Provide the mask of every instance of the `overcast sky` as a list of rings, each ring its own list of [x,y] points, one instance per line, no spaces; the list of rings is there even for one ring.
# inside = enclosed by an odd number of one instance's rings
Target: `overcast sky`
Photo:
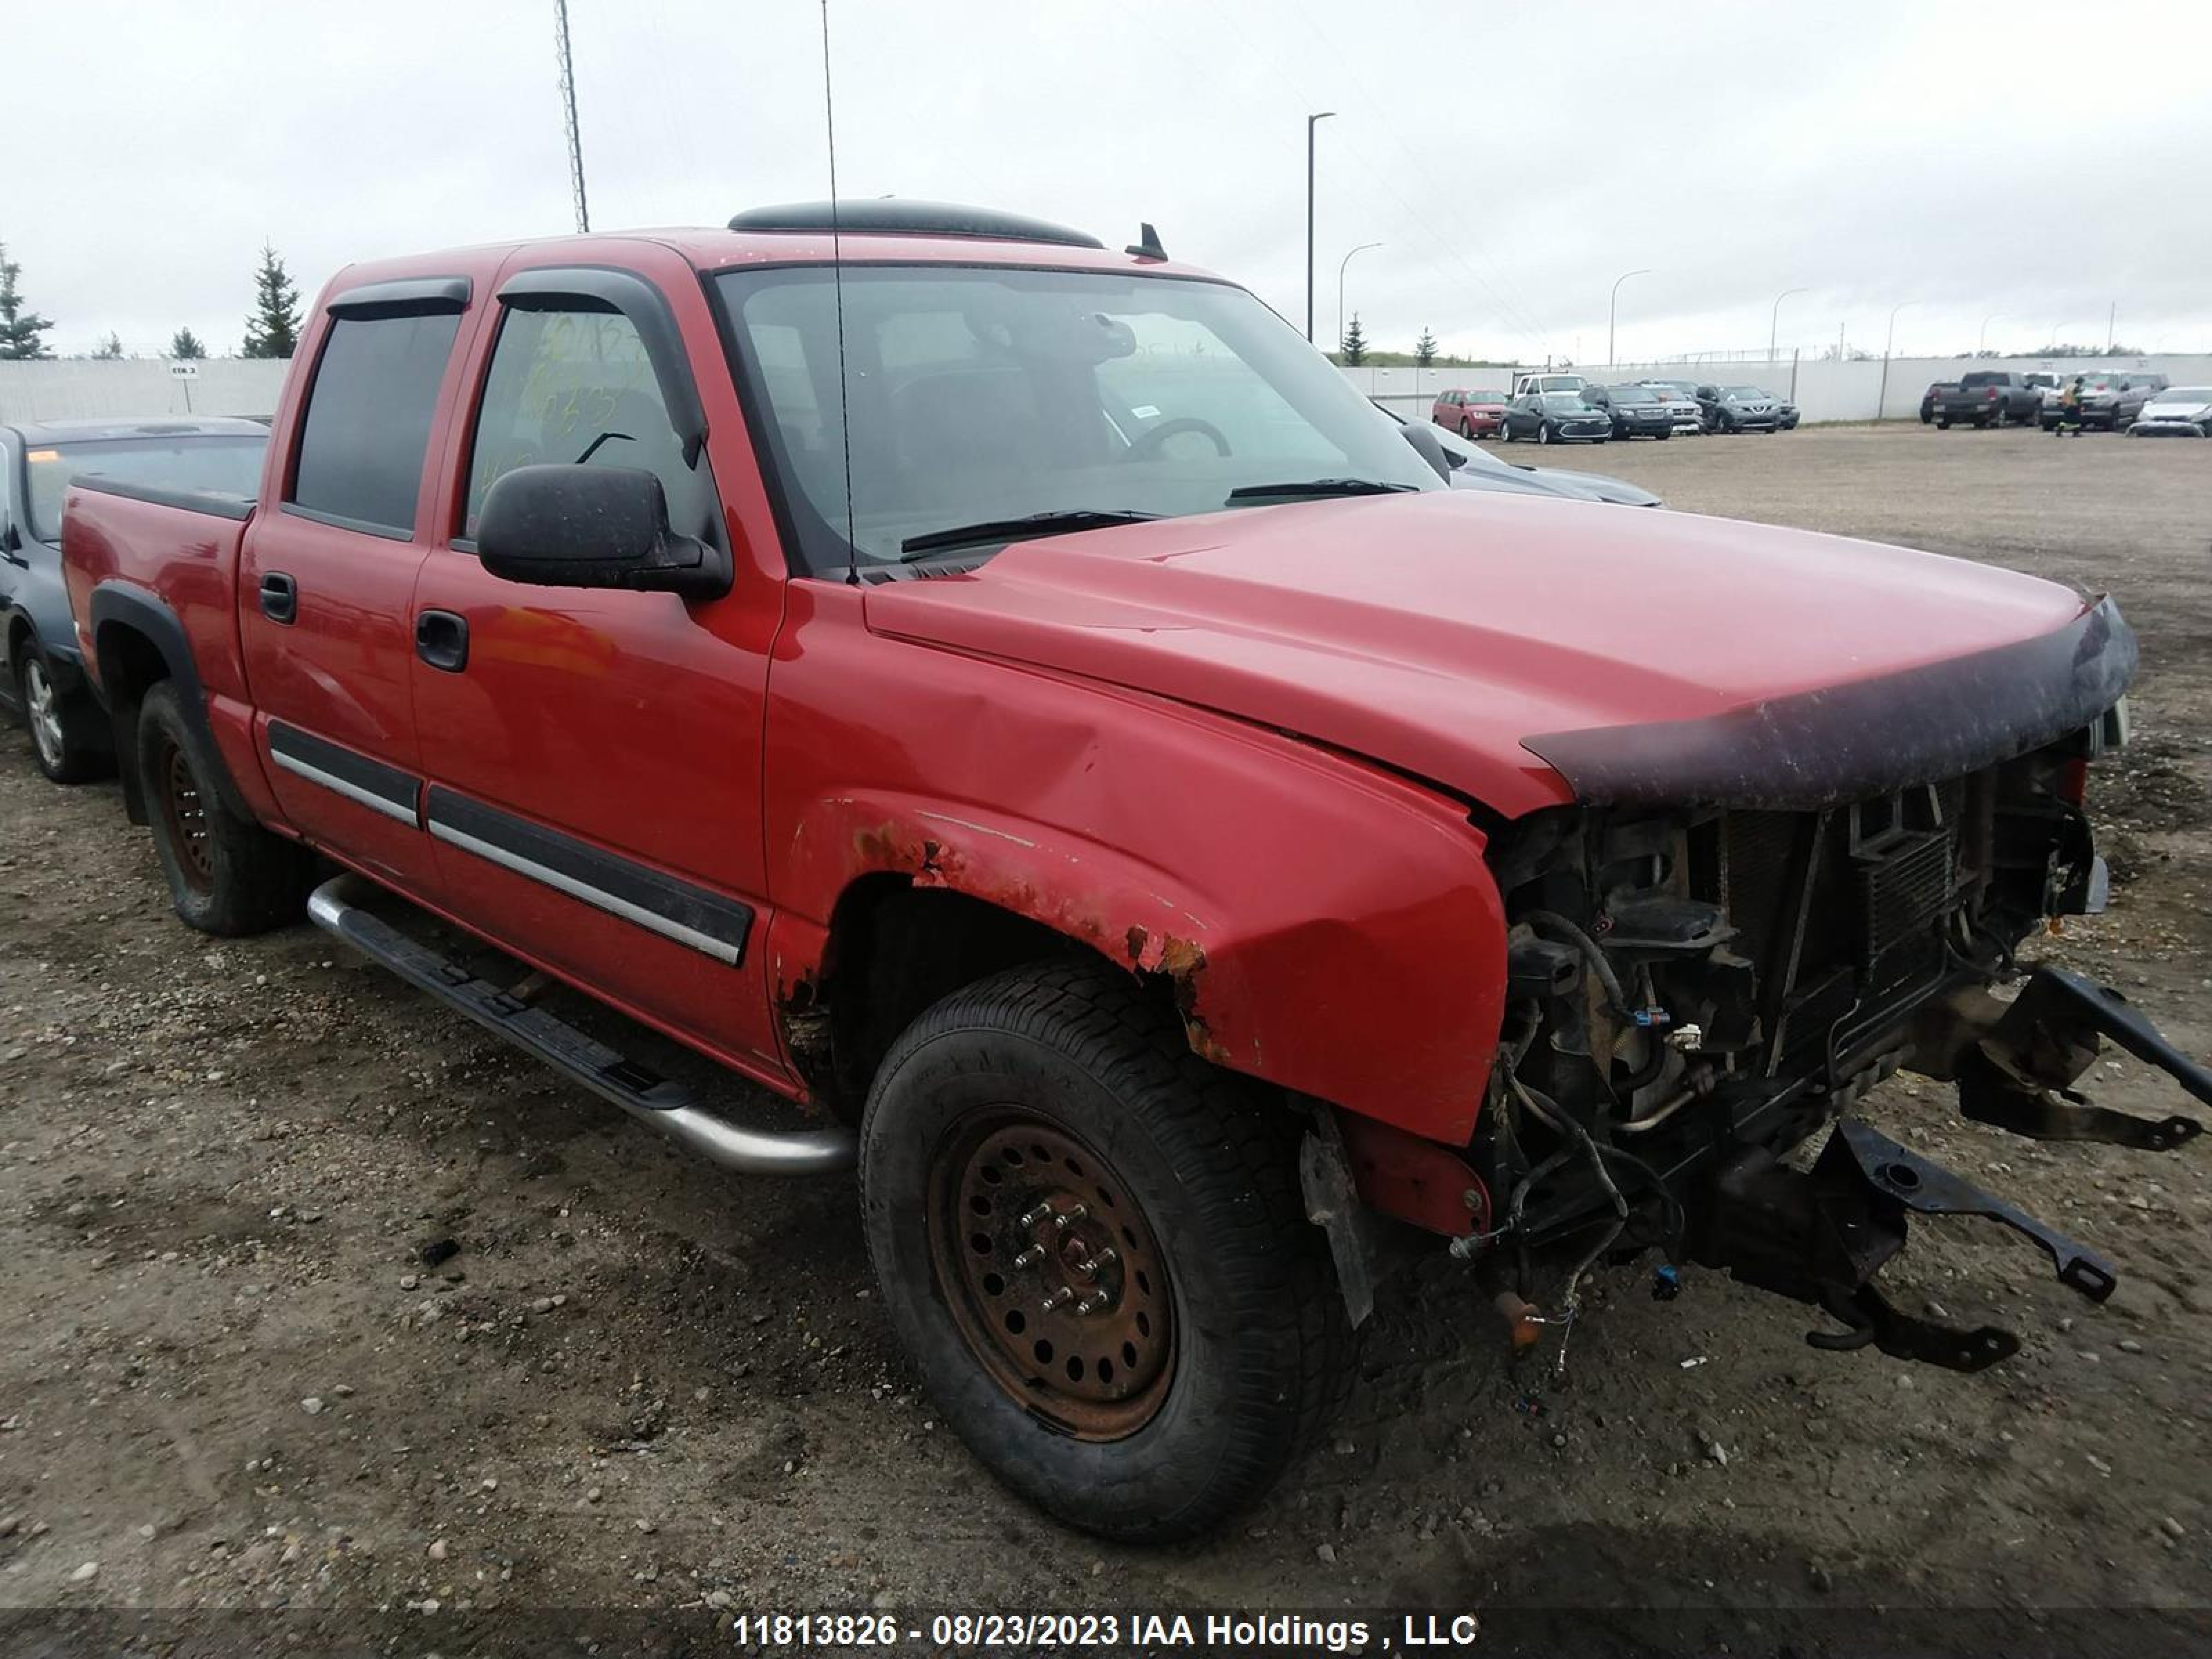
[[[1346,296],[1376,343],[1407,349],[1423,326],[1466,354],[1602,360],[1613,278],[1644,266],[1620,291],[1620,359],[1765,344],[1780,290],[1782,346],[1881,348],[1893,305],[1899,354],[1993,347],[2027,351],[2053,336],[2102,344],[2112,304],[2122,342],[2166,350],[2212,350],[2212,6],[2196,1],[1999,5],[1704,3],[1412,3],[1410,0],[830,0],[842,191],[984,202],[1077,224],[1117,245],[1152,219],[1171,253],[1241,279],[1295,322],[1302,319],[1305,113],[1335,110],[1319,131],[1316,332],[1334,333],[1340,259],[1358,243]],[[0,233],[58,352],[86,352],[113,330],[133,352],[156,353],[185,324],[219,353],[238,349],[260,242],[272,240],[308,295],[347,260],[571,228],[549,0],[378,0],[373,6],[12,0],[0,11],[11,157],[0,178]],[[828,193],[816,0],[570,0],[585,159],[595,227],[720,222],[738,207]]]

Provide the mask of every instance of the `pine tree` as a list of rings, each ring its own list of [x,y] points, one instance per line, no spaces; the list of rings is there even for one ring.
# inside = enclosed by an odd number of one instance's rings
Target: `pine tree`
[[[169,352],[170,357],[181,361],[204,360],[207,355],[204,346],[187,325],[179,330],[173,337]]]
[[[118,361],[122,359],[125,354],[119,335],[111,332],[96,348],[90,356],[96,361]]]
[[[300,319],[298,290],[272,246],[264,243],[261,264],[256,276],[256,307],[248,321],[241,354],[247,358],[289,359],[296,349]]]
[[[1366,361],[1367,343],[1358,314],[1354,313],[1346,330],[1340,345],[1340,363],[1347,367],[1358,367]]]
[[[18,288],[21,265],[6,258],[4,245],[0,245],[0,360],[19,361],[50,358],[52,355],[41,336],[53,325],[50,319],[25,309]]]
[[[1415,362],[1418,367],[1429,368],[1435,362],[1438,349],[1437,343],[1430,329],[1425,326],[1416,343],[1414,350]]]

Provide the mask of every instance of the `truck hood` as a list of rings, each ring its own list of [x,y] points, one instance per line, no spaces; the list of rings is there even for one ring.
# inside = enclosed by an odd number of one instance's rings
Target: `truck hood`
[[[1443,785],[1507,817],[1576,799],[1792,805],[1851,798],[1983,765],[2092,721],[2122,693],[2134,669],[2134,641],[2113,611],[2051,582],[1938,556],[1763,525],[1478,491],[1439,490],[1396,496],[1288,504],[1106,529],[1011,545],[972,572],[885,583],[866,592],[867,623],[880,634],[1109,683],[1281,729]]]

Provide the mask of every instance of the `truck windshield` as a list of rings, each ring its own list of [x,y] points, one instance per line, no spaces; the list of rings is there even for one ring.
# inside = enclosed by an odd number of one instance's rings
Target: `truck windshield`
[[[39,541],[58,542],[63,506],[70,483],[76,477],[94,474],[127,483],[172,489],[207,490],[252,498],[258,492],[267,438],[255,434],[173,434],[33,446],[26,453],[27,519],[31,532]]]
[[[732,271],[719,277],[760,444],[778,476],[807,568],[817,574],[842,573],[849,561],[895,567],[908,544],[958,528],[1056,514],[1194,515],[1285,496],[1231,497],[1261,485],[1278,491],[1330,481],[1438,489],[1444,484],[1393,424],[1283,321],[1243,289],[1211,281],[1097,272],[935,265],[845,267],[842,376],[836,293],[826,265]],[[992,544],[980,536],[948,556],[970,561]]]

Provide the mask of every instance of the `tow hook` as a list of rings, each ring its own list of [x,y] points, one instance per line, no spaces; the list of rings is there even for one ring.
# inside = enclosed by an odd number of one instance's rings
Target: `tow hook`
[[[2050,1255],[2059,1280],[2094,1303],[2104,1303],[2117,1287],[2117,1274],[2109,1261],[2059,1232],[1855,1119],[1841,1118],[1809,1174],[1794,1171],[1764,1149],[1748,1149],[1723,1167],[1692,1254],[1707,1265],[1728,1269],[1738,1280],[1821,1307],[1845,1328],[1808,1333],[1810,1346],[1837,1352],[1872,1346],[1890,1356],[1969,1372],[1986,1369],[2019,1351],[2018,1337],[1995,1327],[1959,1329],[1905,1315],[1886,1301],[1871,1280],[1905,1245],[1906,1212],[1984,1217],[2020,1232]]]

